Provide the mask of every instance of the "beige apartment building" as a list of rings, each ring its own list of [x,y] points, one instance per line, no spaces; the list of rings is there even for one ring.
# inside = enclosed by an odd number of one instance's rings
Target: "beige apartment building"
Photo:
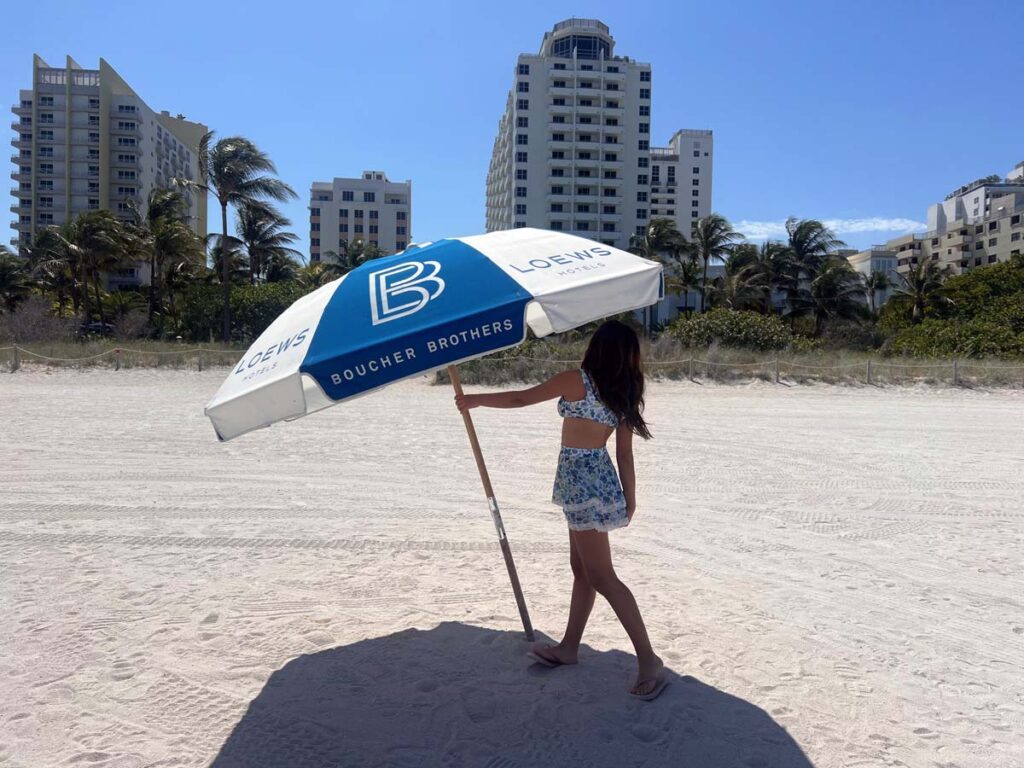
[[[411,203],[412,196],[411,181],[391,182],[383,171],[363,171],[361,178],[335,178],[330,182],[313,182],[310,195],[310,258],[312,262],[321,261],[326,253],[341,254],[348,243],[358,240],[374,245],[386,254],[402,251],[410,244],[412,228]]]
[[[668,218],[674,220],[678,229],[685,235],[689,234],[693,220],[709,216],[712,211],[713,134],[711,130],[680,129],[673,135],[667,147],[650,147],[650,218]]]
[[[1003,181],[982,180],[966,185],[929,209],[930,230],[924,233],[908,234],[848,257],[851,264],[867,276],[873,271],[887,271],[891,268],[901,274],[925,260],[936,262],[954,274],[1008,260],[1012,255],[1024,252],[1024,165],[1020,162]]]
[[[198,148],[207,126],[151,109],[106,61],[100,58],[99,69],[85,69],[68,56],[63,67],[52,67],[37,55],[33,58],[32,89],[21,90],[19,103],[14,106],[13,179],[14,246],[22,249],[30,245],[40,229],[64,224],[87,210],[108,209],[123,217],[129,216],[129,203],[143,209],[151,189],[171,187],[173,178],[195,179],[198,174]],[[206,236],[207,196],[183,189],[191,227],[201,238]],[[108,288],[149,282],[145,264],[108,276]]]

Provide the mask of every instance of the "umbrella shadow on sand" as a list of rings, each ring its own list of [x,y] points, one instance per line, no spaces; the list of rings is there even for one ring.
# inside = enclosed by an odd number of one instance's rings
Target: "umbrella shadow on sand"
[[[760,708],[690,677],[671,673],[667,690],[654,702],[629,700],[626,690],[634,673],[634,657],[621,651],[600,652],[583,646],[578,666],[549,669],[529,662],[522,635],[451,622],[426,630],[409,630],[297,657],[272,674],[211,763],[214,768],[302,766],[470,766],[484,768],[528,768],[532,766],[699,766],[703,768],[812,768],[811,762],[784,729]]]

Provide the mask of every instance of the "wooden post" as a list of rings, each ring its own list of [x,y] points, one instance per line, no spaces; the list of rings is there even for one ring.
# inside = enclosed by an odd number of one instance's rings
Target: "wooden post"
[[[20,368],[20,362],[19,349],[17,345],[13,346],[13,352],[11,373],[18,371]]]
[[[779,361],[776,357],[774,365],[775,383],[779,383]]]
[[[119,371],[121,367],[121,349],[119,348],[114,349],[115,355],[115,371]]]
[[[526,636],[526,640],[532,642],[535,636],[526,605],[496,499],[470,414],[468,410],[461,413],[467,432],[499,541]],[[461,396],[463,392],[457,370],[455,366],[448,366],[448,372],[456,395]]]
[[[867,362],[866,375],[866,384],[871,386],[871,362],[870,358]]]
[[[958,363],[957,359],[954,359],[953,364],[953,385],[958,387],[959,383],[958,368]]]
[[[197,357],[197,361],[198,371],[202,373],[203,367],[203,350],[199,350]]]
[[[691,356],[688,360],[688,378],[692,383],[693,379],[693,359]]]

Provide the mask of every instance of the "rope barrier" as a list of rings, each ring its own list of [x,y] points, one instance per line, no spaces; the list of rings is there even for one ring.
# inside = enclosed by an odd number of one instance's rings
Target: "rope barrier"
[[[113,355],[128,354],[161,356],[199,354],[237,355],[237,350],[221,350],[202,348],[158,351],[118,347],[94,355],[76,358],[67,358],[46,356],[18,345],[0,347],[0,352],[14,351],[23,353],[37,359],[55,362],[80,362],[94,360]],[[746,363],[713,361],[693,358],[675,360],[645,361],[644,366],[696,365],[736,368],[767,368],[773,365],[810,370],[840,370],[862,367],[865,363],[843,363],[831,365],[812,365],[777,359]],[[904,363],[891,363],[880,360],[874,361],[876,374],[884,373],[885,369],[955,368],[958,364],[961,369],[981,369],[986,372],[1007,371],[1024,371],[1024,365],[1008,365],[994,366],[983,363],[956,362]],[[579,359],[570,360],[541,358],[525,355],[510,357],[495,357],[479,358],[472,362],[500,363],[520,360],[559,365],[579,365]]]

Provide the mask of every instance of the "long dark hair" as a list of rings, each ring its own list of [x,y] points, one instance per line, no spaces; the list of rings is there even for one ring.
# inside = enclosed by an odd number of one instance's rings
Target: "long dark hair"
[[[638,337],[634,330],[620,321],[610,320],[603,323],[592,335],[581,366],[590,376],[600,399],[621,421],[629,426],[633,433],[645,439],[650,439],[652,435],[642,415],[644,408],[644,378]]]

